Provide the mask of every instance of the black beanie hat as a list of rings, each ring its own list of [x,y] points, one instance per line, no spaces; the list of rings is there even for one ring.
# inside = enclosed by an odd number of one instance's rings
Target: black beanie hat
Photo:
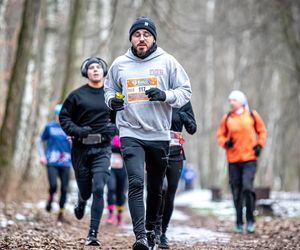
[[[87,61],[85,65],[85,69],[88,70],[89,66],[94,63],[99,64],[102,68],[102,62],[97,58],[89,58],[91,59]]]
[[[131,42],[131,37],[136,30],[141,29],[145,29],[149,31],[154,37],[155,41],[157,36],[155,23],[149,18],[148,17],[140,16],[142,17],[138,17],[132,25],[129,31],[129,39]]]
[[[88,78],[88,74],[87,74],[89,66],[94,63],[98,64],[102,67],[103,71],[104,78],[107,75],[108,67],[107,63],[102,59],[98,57],[91,57],[84,60],[84,61],[81,66],[81,72],[82,76]]]

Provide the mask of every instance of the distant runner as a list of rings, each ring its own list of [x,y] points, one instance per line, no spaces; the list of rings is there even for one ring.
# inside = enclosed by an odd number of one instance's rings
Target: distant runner
[[[40,164],[47,166],[47,170],[49,186],[49,197],[47,202],[46,209],[49,213],[52,209],[52,204],[55,193],[57,189],[57,178],[59,178],[61,183],[61,194],[59,202],[59,206],[58,221],[62,222],[66,222],[64,215],[64,208],[66,201],[68,188],[70,168],[71,164],[70,147],[70,143],[67,136],[60,126],[58,117],[61,110],[62,104],[57,104],[54,111],[55,119],[46,125],[43,132],[41,136],[41,140],[43,144],[43,152],[41,153]]]
[[[108,184],[107,202],[108,204],[108,216],[106,222],[108,224],[113,224],[122,225],[123,221],[123,212],[125,208],[126,196],[127,189],[128,185],[127,176],[126,170],[124,166],[123,161],[120,150],[120,139],[118,135],[115,135],[112,140],[112,146],[111,169],[111,173]]]
[[[236,211],[236,222],[235,233],[243,233],[243,205],[245,200],[246,209],[247,231],[249,233],[254,233],[255,229],[255,219],[254,215],[256,196],[254,190],[254,180],[257,167],[257,160],[261,153],[261,151],[265,144],[266,138],[266,129],[263,121],[257,111],[249,109],[247,98],[243,92],[236,90],[231,92],[229,96],[230,112],[223,117],[217,132],[217,138],[218,142],[226,151],[229,164],[229,179]]]

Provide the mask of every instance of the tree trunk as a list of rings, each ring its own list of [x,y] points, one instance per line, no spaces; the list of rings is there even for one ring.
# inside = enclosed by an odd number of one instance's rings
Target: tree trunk
[[[300,84],[300,42],[298,39],[297,41],[296,27],[294,27],[295,22],[294,20],[292,11],[293,5],[292,1],[278,1],[279,5],[279,10],[282,28],[284,34],[286,39],[286,42],[290,51],[290,54],[294,64],[296,75],[298,83],[298,89],[297,87],[298,92],[295,98],[298,108],[299,106],[299,102],[300,96],[299,98],[300,92],[299,94]],[[300,126],[300,112],[298,109],[298,123]]]
[[[24,5],[23,1],[13,1],[3,0],[0,9],[0,70],[0,87],[1,91],[0,100],[0,128],[1,128],[4,116],[6,99],[7,94],[8,90],[8,85],[11,74],[12,66],[13,68],[14,59],[17,48],[18,37],[21,25],[22,16]]]
[[[21,113],[21,106],[25,85],[25,81],[28,63],[31,56],[31,50],[33,41],[33,37],[40,6],[40,0],[26,0],[24,3],[24,7],[22,19],[22,24],[18,41],[18,46],[15,60],[9,85],[4,118],[0,133],[0,189],[1,187],[0,197],[4,197],[6,193],[9,170],[12,168],[14,152],[16,147],[18,131]]]
[[[80,36],[84,29],[83,25],[84,20],[85,8],[85,1],[79,0],[75,0],[74,4],[72,7],[70,22],[69,39],[69,45],[67,53],[67,65],[60,98],[60,102],[63,102],[67,95],[74,85],[76,81],[78,74],[80,65],[80,61],[79,56],[81,53],[82,38]]]
[[[33,160],[37,154],[36,153],[36,139],[38,135],[39,131],[39,124],[41,123],[40,112],[40,108],[43,103],[41,96],[41,90],[43,85],[46,80],[42,78],[42,74],[44,55],[44,50],[46,46],[46,29],[47,31],[46,22],[47,14],[46,10],[47,6],[47,2],[42,0],[40,8],[40,13],[38,29],[39,29],[38,33],[35,38],[37,41],[37,45],[34,52],[35,56],[34,65],[35,63],[36,71],[37,84],[34,84],[36,95],[32,101],[32,105],[31,110],[32,113],[30,121],[25,129],[25,130],[29,130],[29,134],[26,139],[29,143],[26,149],[26,157],[18,156],[18,162],[15,158],[15,164],[18,164],[18,166],[23,165],[24,170],[22,173],[21,179],[20,186],[30,181],[31,173],[32,168],[34,164]],[[24,146],[20,149],[24,152]],[[48,101],[50,98],[44,97]]]

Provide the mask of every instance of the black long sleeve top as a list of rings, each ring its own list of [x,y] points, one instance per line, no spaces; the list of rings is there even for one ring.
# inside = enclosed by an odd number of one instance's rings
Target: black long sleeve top
[[[79,137],[79,130],[83,127],[88,126],[92,128],[92,133],[111,134],[111,123],[115,123],[115,113],[110,110],[105,103],[104,98],[104,88],[94,88],[86,84],[71,92],[64,102],[62,109],[59,116],[60,123],[62,128],[66,134],[70,136]]]
[[[191,102],[189,102],[180,108],[173,108],[172,113],[172,121],[171,130],[177,132],[182,132],[184,127],[188,133],[192,135],[196,132],[197,128],[197,126],[194,114],[192,107]],[[170,147],[170,160],[179,160],[184,159],[184,152],[182,147],[180,146],[174,146]]]

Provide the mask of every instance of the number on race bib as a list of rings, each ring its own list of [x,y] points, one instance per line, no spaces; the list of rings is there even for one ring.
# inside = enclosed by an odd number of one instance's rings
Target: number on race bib
[[[126,84],[127,93],[127,97],[128,103],[147,101],[149,100],[148,96],[145,93],[145,91],[150,89],[152,88],[156,88],[158,84],[158,78],[156,77],[150,77],[146,78],[133,78],[127,79]]]

